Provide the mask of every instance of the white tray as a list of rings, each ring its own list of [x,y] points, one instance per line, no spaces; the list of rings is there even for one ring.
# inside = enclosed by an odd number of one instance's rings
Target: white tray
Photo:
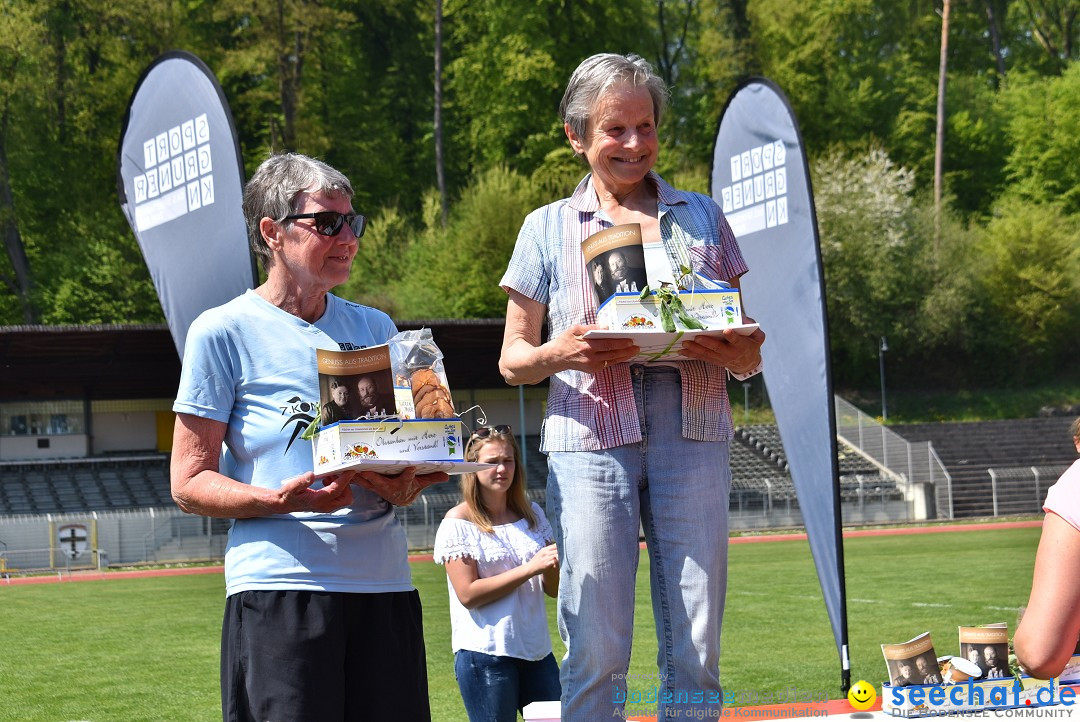
[[[398,475],[407,467],[415,467],[415,474],[419,475],[440,472],[444,472],[450,475],[460,474],[492,468],[495,464],[489,464],[476,462],[432,460],[419,461],[413,460],[379,460],[360,460],[343,463],[330,468],[324,469],[316,473],[316,478],[321,478],[347,470],[364,471],[372,471],[390,477]]]
[[[673,332],[655,331],[634,331],[626,329],[614,329],[610,330],[598,329],[588,330],[582,338],[631,339],[640,349],[640,353],[631,359],[630,362],[655,361],[690,360],[682,355],[680,349],[682,342],[701,335],[710,336],[722,336],[725,330],[730,329],[741,335],[750,336],[760,325],[756,323],[729,326],[722,329],[690,330]]]

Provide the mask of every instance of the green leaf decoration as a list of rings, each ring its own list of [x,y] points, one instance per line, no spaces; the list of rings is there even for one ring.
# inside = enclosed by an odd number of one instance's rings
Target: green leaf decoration
[[[661,299],[660,311],[661,324],[665,332],[675,332],[676,328],[674,322],[670,303],[665,299]]]
[[[311,441],[319,430],[321,418],[316,416],[301,435],[301,439]]]

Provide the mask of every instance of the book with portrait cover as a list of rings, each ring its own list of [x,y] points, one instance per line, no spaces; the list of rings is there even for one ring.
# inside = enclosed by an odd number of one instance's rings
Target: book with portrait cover
[[[613,226],[595,233],[581,243],[588,276],[598,308],[615,293],[626,292],[638,293],[648,285],[645,259],[640,226],[636,223]]]
[[[895,687],[926,684],[941,684],[941,680],[937,658],[929,632],[925,632],[906,642],[881,645],[891,683]]]
[[[327,426],[340,421],[381,418],[397,415],[389,348],[386,344],[358,350],[338,351],[320,349],[316,351],[320,393],[321,426]]]
[[[1009,635],[1007,623],[1000,622],[977,626],[958,626],[960,655],[980,667],[982,679],[1000,679],[1012,677],[1008,662],[1009,652]]]

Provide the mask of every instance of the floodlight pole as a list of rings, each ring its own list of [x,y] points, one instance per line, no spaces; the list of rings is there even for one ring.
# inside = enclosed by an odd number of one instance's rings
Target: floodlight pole
[[[887,420],[886,387],[885,386],[885,373],[884,356],[885,352],[889,350],[885,336],[880,337],[879,352],[879,367],[881,390],[882,418],[883,422]]]

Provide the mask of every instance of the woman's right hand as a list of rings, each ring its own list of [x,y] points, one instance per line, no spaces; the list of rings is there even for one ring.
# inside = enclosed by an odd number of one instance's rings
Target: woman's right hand
[[[310,472],[285,480],[276,491],[276,505],[280,510],[273,513],[309,512],[330,513],[353,503],[352,483],[358,473],[348,470],[322,478],[322,488],[311,489],[316,480],[314,473]]]
[[[218,464],[227,425],[223,422],[181,413],[176,415],[171,466],[171,487],[174,500],[184,512],[219,518],[250,518],[297,512],[329,513],[353,503],[352,483],[356,472],[348,471],[325,477],[320,488],[311,489],[317,478],[312,471],[284,480],[278,488],[268,488],[240,482],[218,472]]]
[[[603,328],[597,325],[574,324],[546,343],[541,343],[541,330],[546,314],[546,306],[511,289],[509,295],[503,345],[499,364],[501,373],[509,384],[516,385],[537,383],[563,370],[572,369],[595,374],[613,364],[629,360],[638,354],[638,348],[630,339],[584,339],[586,331]]]
[[[585,339],[584,334],[591,330],[603,330],[604,326],[592,325],[574,324],[550,342],[553,355],[563,360],[565,368],[596,374],[611,365],[628,361],[638,354],[640,348],[627,338],[607,338]]]
[[[554,543],[550,543],[539,550],[527,563],[534,575],[542,573],[550,569],[557,569],[559,561],[557,548]]]

